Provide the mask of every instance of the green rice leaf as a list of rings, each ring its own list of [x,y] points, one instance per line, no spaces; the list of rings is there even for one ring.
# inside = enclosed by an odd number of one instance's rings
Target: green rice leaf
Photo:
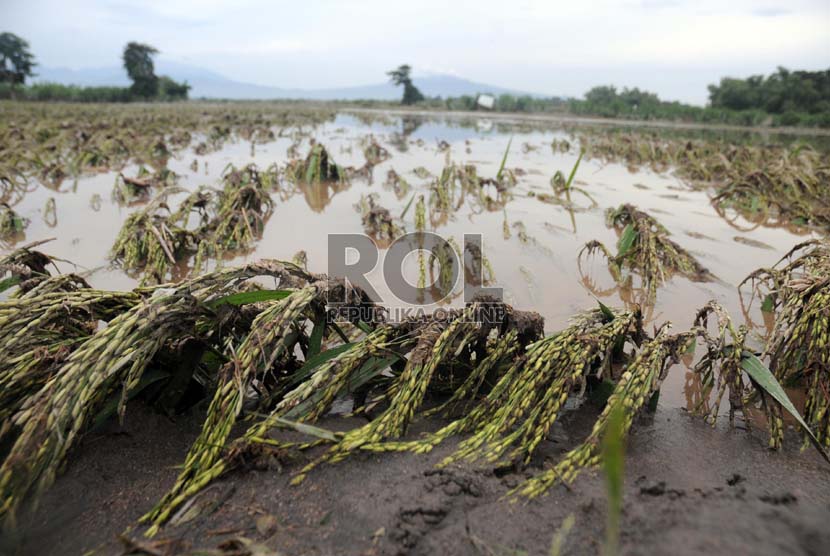
[[[615,316],[612,310],[598,299],[596,299],[599,306],[600,310],[604,316],[609,322],[614,320]]]
[[[21,282],[20,277],[15,276],[11,276],[0,281],[0,293],[20,283]]]
[[[310,158],[306,173],[305,179],[306,183],[311,183],[315,181],[315,177],[317,176],[316,169],[318,165],[318,155],[315,151]]]
[[[580,151],[579,156],[575,164],[572,169],[566,182],[564,188],[566,191],[569,190],[575,177],[575,175],[582,159],[585,151]]]
[[[606,531],[606,540],[603,553],[607,556],[613,556],[619,553],[619,538],[620,518],[622,510],[624,473],[624,449],[623,440],[625,433],[625,417],[622,403],[617,403],[610,412],[606,429],[602,442],[603,464],[606,486],[608,507]]]
[[[373,329],[372,328],[369,324],[363,321],[359,321],[354,325],[362,331],[367,334],[371,333]]]
[[[777,401],[795,418],[812,443],[827,462],[830,463],[830,458],[822,447],[810,428],[805,422],[798,411],[792,403],[781,386],[772,373],[755,354],[744,351],[741,364],[742,369],[747,372],[756,384]]]
[[[502,159],[499,169],[497,173],[496,179],[500,181],[502,177],[506,162],[512,142],[512,135],[509,140]]]
[[[648,412],[653,413],[657,410],[659,402],[660,394],[660,389],[654,391],[649,400],[647,404],[647,408]]]
[[[317,367],[341,354],[354,346],[355,342],[342,344],[308,358],[300,369],[292,375],[289,384],[294,385],[298,384],[310,376]]]
[[[353,391],[362,386],[381,373],[399,357],[396,355],[384,357],[373,357],[369,359],[350,378],[345,388],[349,391]],[[321,398],[324,393],[323,391],[319,391],[286,412],[285,417],[295,419],[300,418],[306,414]]]
[[[326,321],[324,313],[314,324],[309,340],[307,357],[312,357],[320,353],[322,341],[326,326]]]
[[[620,260],[629,253],[637,238],[638,234],[633,225],[629,222],[626,226],[620,236],[618,244],[618,252],[617,256]]]
[[[614,382],[608,379],[604,379],[590,391],[590,400],[598,407],[603,408],[613,392],[616,386]]]
[[[211,347],[201,356],[200,363],[202,365],[212,373],[214,373],[218,371],[222,364],[227,363],[227,358],[215,349]]]

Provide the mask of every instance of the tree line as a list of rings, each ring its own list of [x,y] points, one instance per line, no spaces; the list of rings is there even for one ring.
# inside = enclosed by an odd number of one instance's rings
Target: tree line
[[[615,118],[748,125],[797,126],[830,128],[830,71],[793,71],[780,67],[769,76],[755,75],[744,79],[725,77],[717,84],[709,85],[709,104],[704,107],[660,99],[656,94],[636,88],[618,88],[608,85],[594,87],[580,99],[503,94],[494,98],[494,110],[504,112],[559,113]],[[11,33],[0,33],[0,98],[89,102],[126,102],[138,100],[176,100],[187,99],[190,87],[186,82],[180,83],[167,76],[156,76],[153,59],[159,50],[147,44],[131,42],[125,46],[122,56],[123,66],[133,84],[129,87],[83,87],[50,83],[26,84],[26,79],[35,76],[36,63],[27,41]],[[439,97],[427,98],[415,85],[411,76],[411,65],[402,65],[386,73],[393,84],[404,87],[401,104],[453,110],[480,110],[477,94],[443,99]]]
[[[618,89],[610,84],[591,88],[581,99],[502,94],[494,97],[494,110],[501,112],[560,113],[599,117],[644,120],[660,120],[754,126],[762,125],[816,127],[830,128],[830,71],[791,71],[779,66],[776,72],[768,76],[755,75],[745,79],[723,78],[718,85],[709,85],[709,104],[704,107],[673,101],[662,100],[654,93],[634,88]],[[405,85],[402,104],[420,103],[423,107],[453,110],[479,110],[478,95],[467,95],[446,98],[434,97],[414,101],[411,93],[407,94],[407,87],[417,91],[409,76],[410,66],[401,66],[393,78],[393,83]],[[408,82],[399,83],[398,75],[403,68]]]
[[[10,98],[39,101],[112,102],[146,101],[159,100],[166,101],[187,99],[190,86],[185,82],[178,82],[167,76],[156,76],[153,57],[160,52],[150,45],[130,41],[125,47],[122,54],[122,62],[125,70],[132,83],[129,88],[111,86],[89,87],[51,83],[39,83],[26,85],[26,79],[36,76],[35,71],[36,63],[28,42],[15,34],[5,32],[0,34],[0,98]]]
[[[708,86],[710,103],[712,107],[736,110],[761,109],[771,114],[803,113],[810,114],[830,113],[830,70],[812,72],[808,71],[792,71],[780,66],[776,72],[768,76],[756,75],[745,79],[723,78],[718,85]]]

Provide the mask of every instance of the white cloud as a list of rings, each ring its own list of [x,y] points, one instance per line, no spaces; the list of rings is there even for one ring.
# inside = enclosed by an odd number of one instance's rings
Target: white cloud
[[[0,16],[6,29],[28,38],[42,64],[52,66],[114,65],[126,40],[142,40],[158,46],[165,57],[197,64],[240,80],[286,87],[319,87],[361,84],[384,80],[384,71],[400,63],[410,63],[417,71],[452,73],[476,80],[537,92],[579,94],[595,83],[649,86],[664,97],[704,102],[707,84],[726,74],[737,75],[773,71],[777,65],[813,69],[830,67],[830,3],[826,0],[733,0],[600,0],[588,2],[515,0],[507,4],[502,0],[423,0],[419,2],[390,0],[276,0],[145,0],[91,0],[83,2],[56,0],[0,0]]]

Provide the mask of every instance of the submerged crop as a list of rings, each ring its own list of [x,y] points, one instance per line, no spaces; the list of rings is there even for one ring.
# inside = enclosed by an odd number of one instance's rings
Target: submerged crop
[[[599,252],[607,259],[609,270],[616,281],[620,282],[624,281],[623,271],[628,270],[638,274],[647,293],[648,299],[653,300],[659,285],[675,273],[695,281],[708,281],[713,279],[711,273],[698,262],[691,254],[670,238],[668,230],[651,216],[631,205],[625,204],[616,209],[609,209],[606,217],[607,225],[615,230],[618,235],[617,253],[613,254],[606,246],[595,240],[586,244],[580,252],[579,257]]]
[[[71,267],[30,244],[0,257],[0,512],[9,521],[51,484],[86,432],[116,415],[129,417],[131,398],[168,415],[206,411],[201,430],[165,494],[142,519],[150,535],[197,503],[194,497],[218,477],[267,461],[280,461],[299,484],[321,467],[367,453],[441,451],[440,464],[525,474],[510,496],[539,496],[603,460],[602,440],[611,428],[623,437],[663,392],[662,405],[677,403],[672,365],[681,358],[702,388],[697,409],[717,421],[719,408],[769,433],[771,447],[781,447],[793,410],[786,393],[804,394],[804,437],[827,447],[826,241],[801,244],[782,262],[752,275],[742,288],[761,306],[768,337],[749,320],[758,307],[746,307],[746,325],[726,313],[739,302],[738,292],[699,264],[698,252],[719,276],[730,276],[731,265],[766,256],[796,232],[820,235],[821,199],[826,155],[812,149],[667,139],[642,132],[603,141],[602,131],[579,143],[584,156],[567,157],[578,141],[549,137],[549,125],[497,123],[488,131],[480,120],[431,140],[432,125],[414,134],[412,119],[362,112],[355,118],[373,129],[358,128],[348,116],[320,129],[332,114],[320,107],[291,109],[266,104],[203,106],[203,112],[148,106],[145,111],[78,111],[90,121],[59,123],[80,108],[44,106],[41,121],[19,108],[0,124],[0,197],[17,216],[31,219],[29,227],[9,241],[56,236],[53,250],[85,264]],[[441,304],[407,320],[384,321],[363,292],[324,272],[326,234],[362,231],[382,250],[406,231],[442,233],[447,241],[434,252],[419,252],[406,274]],[[578,286],[579,263],[594,249],[604,255],[617,286],[599,292],[584,275],[584,285],[614,308],[598,304]],[[643,172],[623,193],[624,167],[604,171],[599,161],[623,159],[677,174],[682,182]],[[504,301],[480,296],[464,300],[452,281],[455,269],[472,285],[503,288]],[[78,214],[120,232],[108,259],[96,236],[91,241]],[[570,410],[593,419],[582,438],[572,436]],[[550,450],[553,427],[568,430],[568,451]],[[580,249],[595,234],[617,235],[616,250],[592,242]],[[779,223],[790,228],[756,235],[751,226]],[[728,196],[715,200],[723,185],[750,176]],[[460,248],[462,234],[482,232],[482,242]],[[675,331],[663,320],[669,315],[691,327]],[[765,210],[764,194],[788,206]],[[329,311],[332,297],[345,301],[345,311]],[[506,133],[522,134],[513,153]],[[258,259],[262,256],[293,257],[292,263]],[[347,406],[357,419],[338,419]]]

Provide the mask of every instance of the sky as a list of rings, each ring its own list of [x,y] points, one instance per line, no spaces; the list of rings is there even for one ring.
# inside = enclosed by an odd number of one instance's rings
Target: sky
[[[133,40],[155,45],[164,59],[203,67],[239,81],[286,88],[319,88],[374,84],[385,80],[386,70],[408,62],[419,73],[448,73],[481,82],[529,92],[565,96],[579,96],[596,84],[646,88],[667,99],[703,104],[707,97],[706,86],[725,76],[741,77],[774,71],[777,66],[813,70],[830,68],[830,0],[601,0],[583,1],[477,0],[233,0],[0,0],[0,31],[10,31],[27,39],[41,66],[82,68],[120,65],[122,45]]]

